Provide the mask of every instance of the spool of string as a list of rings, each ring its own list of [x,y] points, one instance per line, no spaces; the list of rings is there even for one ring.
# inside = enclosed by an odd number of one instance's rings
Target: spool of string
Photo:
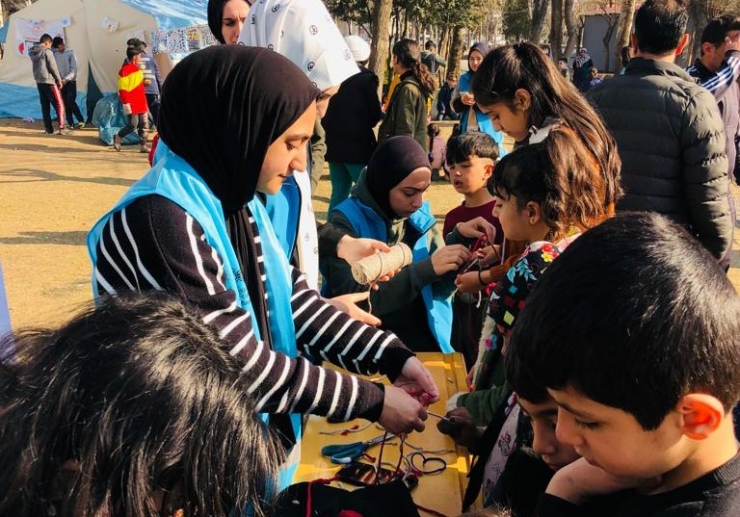
[[[412,251],[405,243],[399,243],[390,247],[390,252],[381,252],[364,258],[351,266],[351,271],[355,281],[363,285],[369,284],[390,273],[398,270],[408,265],[412,262]]]

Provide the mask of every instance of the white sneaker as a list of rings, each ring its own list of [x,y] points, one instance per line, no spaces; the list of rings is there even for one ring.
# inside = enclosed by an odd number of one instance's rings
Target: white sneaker
[[[66,128],[62,128],[57,131],[58,136],[59,135],[68,135],[72,134],[72,130]]]

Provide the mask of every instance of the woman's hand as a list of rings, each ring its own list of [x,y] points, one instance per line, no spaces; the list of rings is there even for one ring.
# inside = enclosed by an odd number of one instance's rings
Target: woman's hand
[[[477,239],[483,236],[486,238],[486,242],[493,243],[496,235],[496,228],[488,221],[480,216],[468,221],[457,224],[456,228],[459,234],[464,237]]]
[[[354,319],[372,326],[377,326],[381,324],[381,320],[369,313],[363,310],[355,304],[367,300],[369,296],[369,291],[357,293],[351,293],[334,297],[329,299],[323,299],[329,304],[341,311],[344,312]]]
[[[436,275],[441,276],[451,271],[455,271],[471,257],[471,252],[465,246],[458,244],[452,244],[439,249],[431,256],[431,261]]]
[[[391,250],[388,245],[380,241],[367,238],[355,238],[345,234],[338,242],[336,252],[338,257],[343,259],[351,264],[360,260],[377,252],[387,252]]]
[[[428,417],[426,411],[420,402],[400,388],[392,386],[386,386],[383,407],[381,415],[378,421],[388,432],[395,434],[408,433],[414,431],[422,432],[425,428],[424,422]]]
[[[439,391],[431,374],[419,359],[415,357],[411,357],[406,360],[399,376],[394,382],[394,386],[401,388],[408,393],[416,397],[423,397],[426,404],[435,403],[439,398]]]

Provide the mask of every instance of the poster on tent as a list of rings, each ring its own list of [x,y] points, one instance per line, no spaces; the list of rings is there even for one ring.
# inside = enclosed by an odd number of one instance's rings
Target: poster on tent
[[[16,43],[15,47],[18,55],[28,56],[28,52],[32,46],[38,43],[42,35],[46,33],[54,37],[59,36],[64,37],[64,28],[71,24],[71,19],[68,17],[62,19],[52,20],[34,20],[15,18],[15,35]]]

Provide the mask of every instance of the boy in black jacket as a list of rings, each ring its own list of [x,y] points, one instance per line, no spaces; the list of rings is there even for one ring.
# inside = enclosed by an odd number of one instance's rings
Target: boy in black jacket
[[[599,517],[656,516],[735,517],[740,507],[740,460],[730,410],[737,403],[740,390],[740,299],[713,257],[682,228],[656,214],[621,214],[582,235],[546,271],[522,312],[512,334],[506,371],[516,379],[538,379],[558,404],[557,439],[572,445],[583,458],[558,471],[549,484],[538,511],[539,517],[593,515],[583,505],[610,493],[609,511],[599,511]]]

